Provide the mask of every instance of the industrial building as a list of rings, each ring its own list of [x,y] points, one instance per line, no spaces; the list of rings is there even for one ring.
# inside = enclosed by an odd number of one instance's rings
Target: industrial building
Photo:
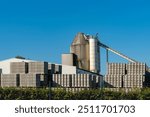
[[[64,65],[54,64],[46,62],[37,61],[33,60],[21,59],[16,58],[12,58],[0,62],[1,73],[0,82],[0,86],[3,87],[49,87],[50,84],[48,83],[51,83],[51,87],[68,88],[74,88],[78,89],[79,88],[86,89],[102,87],[103,78],[101,75],[84,70],[80,69],[79,69],[75,66]]]
[[[90,35],[87,35],[83,33],[78,33],[71,44],[70,49],[70,53],[62,54],[62,64],[51,63],[43,61],[39,61],[22,58],[13,58],[0,61],[0,87],[44,87],[63,88],[68,89],[71,91],[78,90],[91,89],[104,88],[102,87],[111,88],[141,88],[150,86],[150,71],[146,63],[141,63],[137,61],[126,56],[119,52],[100,42],[98,35],[94,36]],[[107,61],[107,72],[104,76],[100,74],[101,70],[100,63],[100,49],[101,47],[106,49]],[[127,60],[127,63],[109,63],[108,54],[108,50]]]
[[[92,72],[97,73],[99,74],[100,72],[100,49],[98,43],[99,45],[99,41],[97,36],[86,35],[83,33],[78,33],[72,43],[70,49],[70,53],[72,53],[76,55],[77,55],[77,60],[78,66],[79,68],[87,70]]]

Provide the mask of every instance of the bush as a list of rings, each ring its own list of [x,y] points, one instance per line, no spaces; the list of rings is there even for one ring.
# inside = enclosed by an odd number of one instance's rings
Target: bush
[[[136,90],[131,92],[131,91],[127,93],[123,91],[112,91],[103,89],[103,90],[98,89],[96,90],[84,90],[79,92],[75,92],[75,93],[63,90],[64,89],[51,90],[44,88],[0,88],[0,100],[48,100],[49,98],[49,93],[51,94],[50,97],[53,100],[150,100],[150,88],[146,88],[141,90]]]

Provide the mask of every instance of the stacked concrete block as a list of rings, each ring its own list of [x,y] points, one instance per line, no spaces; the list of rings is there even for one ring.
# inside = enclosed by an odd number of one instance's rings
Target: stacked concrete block
[[[123,75],[105,75],[105,81],[107,86],[105,87],[110,87],[115,88],[113,87],[121,88],[122,86],[123,79]]]
[[[138,74],[140,75],[126,75],[124,78],[124,87],[127,88],[143,88],[144,86],[145,77],[146,76],[142,75]]]
[[[28,73],[28,63],[24,62],[12,62],[10,65],[10,73],[20,74],[23,73]]]
[[[2,74],[1,77],[1,87],[16,87],[20,84],[19,81],[19,75],[17,74]]]
[[[131,63],[127,64],[127,75],[124,76],[124,87],[129,87],[133,88],[136,87],[140,88],[145,87],[145,82],[147,78],[147,75],[146,75],[148,71],[148,67],[147,66],[145,63]]]
[[[20,77],[20,87],[40,87],[40,82],[41,82],[40,78],[40,74],[21,74]]]
[[[53,80],[53,82],[52,86],[55,87],[71,87],[71,79],[70,75],[58,74],[53,74],[52,82]]]
[[[76,80],[76,75],[74,74],[71,75],[72,79],[72,85],[71,83],[72,86],[70,87],[77,87],[75,81],[76,83],[75,78]]]
[[[122,75],[126,74],[126,64],[120,63],[108,63],[107,66],[108,67],[107,74],[111,75],[118,74],[122,74]]]
[[[71,87],[71,85],[72,81],[70,80],[72,80],[70,76],[71,75],[63,75],[63,80],[64,78],[63,84],[64,82],[63,87]]]
[[[142,63],[131,63],[127,64],[127,74],[130,75],[145,75],[148,70],[148,66],[147,68],[146,64]]]
[[[102,81],[99,80],[103,80],[102,77],[98,77],[97,75],[83,74],[71,74],[73,75],[65,74],[53,74],[52,82],[53,80],[52,86],[55,87],[61,87],[76,88],[95,88],[102,85],[101,84]]]
[[[73,78],[72,76],[73,80],[73,83],[71,84],[75,84],[71,86],[73,87],[79,88],[84,87],[92,87],[93,82],[92,81],[92,76],[88,74],[76,74]]]
[[[76,78],[76,82],[75,82],[77,87],[81,87],[81,74],[77,74]]]
[[[122,63],[109,63],[107,64],[108,70],[107,75],[105,75],[105,86],[107,87],[116,88],[114,87],[119,88],[123,87],[123,77],[126,73],[126,64]]]
[[[43,74],[48,74],[48,63],[46,62],[29,62],[29,73]]]
[[[106,76],[105,75],[105,80],[106,84],[111,86],[112,87],[116,87],[120,88],[122,86],[120,85],[121,83],[123,88],[128,88],[140,87],[139,88],[146,86],[144,85],[147,85],[147,82],[150,81],[148,78],[149,74],[148,76],[148,68],[146,64],[144,63],[130,63],[126,64],[118,63],[109,63],[108,66],[108,72]],[[123,77],[122,80],[123,78],[122,82],[120,79],[118,82],[117,77]],[[120,75],[121,76],[116,76],[116,75]],[[110,76],[113,75],[115,76]]]

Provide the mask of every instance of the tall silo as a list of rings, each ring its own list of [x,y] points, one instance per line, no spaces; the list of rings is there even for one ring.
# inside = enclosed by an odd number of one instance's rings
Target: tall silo
[[[101,72],[100,71],[100,48],[98,44],[99,44],[99,39],[98,41],[97,37],[90,36],[89,41],[89,48],[90,62],[90,71],[97,73]]]
[[[76,54],[77,56],[78,67],[82,69],[89,70],[90,66],[89,61],[89,42],[85,34],[83,33],[78,33],[75,37],[73,42],[72,43],[70,48],[70,52]]]

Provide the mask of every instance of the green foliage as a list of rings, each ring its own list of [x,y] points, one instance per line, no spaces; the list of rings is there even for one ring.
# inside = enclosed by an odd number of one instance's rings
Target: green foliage
[[[141,90],[137,90],[131,91],[127,93],[121,90],[119,91],[113,91],[102,89],[101,91],[100,89],[94,90],[85,90],[78,92],[72,92],[66,91],[63,89],[50,90],[46,88],[0,88],[0,100],[48,100],[49,98],[49,91],[51,94],[51,99],[54,100],[150,100],[150,88],[146,88]]]

